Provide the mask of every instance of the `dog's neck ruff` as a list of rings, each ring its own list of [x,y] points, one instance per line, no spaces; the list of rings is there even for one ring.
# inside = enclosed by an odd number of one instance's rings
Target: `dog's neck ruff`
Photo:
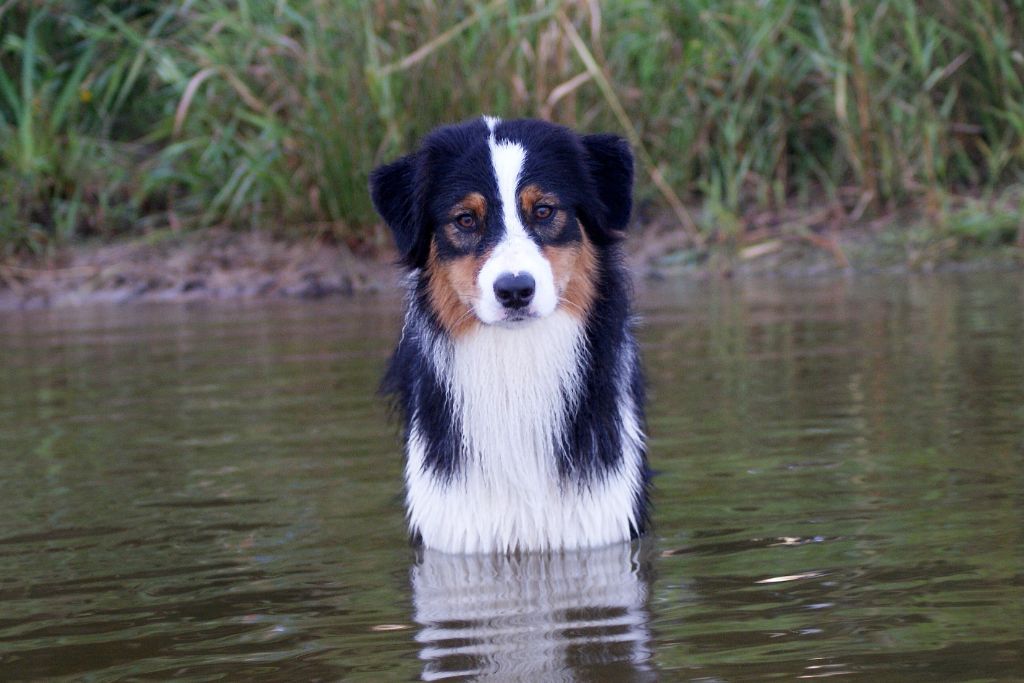
[[[560,310],[547,317],[515,328],[484,325],[457,340],[435,335],[426,340],[436,375],[445,382],[460,440],[459,467],[451,476],[443,476],[425,463],[426,447],[416,414],[411,419],[406,468],[407,496],[410,521],[427,546],[450,552],[508,552],[597,546],[628,539],[635,521],[634,500],[643,483],[640,479],[643,443],[634,407],[627,391],[618,399],[618,413],[606,419],[621,422],[623,457],[616,467],[606,472],[567,478],[559,470],[564,431],[579,401],[587,352],[584,327],[576,318]]]

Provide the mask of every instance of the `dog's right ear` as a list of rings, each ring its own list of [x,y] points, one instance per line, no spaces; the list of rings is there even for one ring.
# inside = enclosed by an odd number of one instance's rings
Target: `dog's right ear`
[[[597,206],[591,209],[592,231],[591,237],[599,243],[607,243],[621,240],[625,235],[632,208],[633,168],[633,157],[628,142],[617,135],[607,134],[582,135],[581,141],[587,154],[586,163],[597,193]]]
[[[414,153],[374,170],[370,177],[370,194],[375,207],[392,231],[403,264],[409,268],[417,268],[422,266],[426,259],[427,243],[425,236],[423,216],[416,190],[418,159]]]

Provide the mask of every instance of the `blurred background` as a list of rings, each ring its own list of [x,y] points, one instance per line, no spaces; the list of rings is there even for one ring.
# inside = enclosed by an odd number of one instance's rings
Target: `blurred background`
[[[220,227],[254,229],[278,236],[327,239],[372,256],[389,244],[366,195],[367,174],[374,166],[409,150],[434,126],[490,112],[503,117],[542,117],[586,131],[613,131],[630,139],[639,160],[637,221],[653,248],[695,258],[710,246],[771,251],[777,237],[821,246],[843,265],[835,233],[861,227],[899,246],[900,259],[927,264],[980,246],[1013,249],[1024,243],[1024,0],[885,0],[880,2],[701,0],[674,2],[558,0],[439,2],[289,0],[93,2],[81,0],[0,0],[0,231],[0,254],[40,253],[84,239],[134,238]]]

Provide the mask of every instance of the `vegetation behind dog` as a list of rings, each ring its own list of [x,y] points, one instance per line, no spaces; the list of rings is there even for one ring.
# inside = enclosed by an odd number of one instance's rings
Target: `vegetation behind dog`
[[[275,1],[89,2],[82,0],[9,0],[0,6],[0,255],[41,251],[85,237],[150,236],[225,225],[302,236],[328,236],[357,248],[378,249],[388,242],[368,202],[366,176],[373,166],[411,148],[434,125],[493,111],[505,117],[540,116],[588,131],[615,131],[629,138],[637,152],[639,216],[659,244],[698,252],[709,242],[758,249],[768,241],[791,236],[830,248],[829,235],[849,224],[873,224],[928,256],[969,244],[1024,245],[1024,0],[832,2],[699,0],[684,3],[545,0],[522,2]]]

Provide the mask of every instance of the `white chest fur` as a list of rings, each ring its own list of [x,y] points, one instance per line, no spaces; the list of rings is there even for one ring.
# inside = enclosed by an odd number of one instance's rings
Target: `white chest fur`
[[[407,498],[411,526],[418,529],[426,546],[450,552],[479,552],[573,548],[601,545],[628,539],[633,520],[635,495],[641,486],[641,438],[628,391],[620,391],[617,415],[608,417],[621,425],[624,454],[619,467],[581,485],[559,479],[556,446],[580,393],[581,366],[585,353],[582,326],[571,316],[559,311],[543,319],[518,328],[485,326],[455,343],[438,343],[433,359],[440,377],[447,378],[449,394],[462,426],[462,450],[458,472],[447,481],[424,467],[424,444],[414,417],[411,427],[406,466]]]

